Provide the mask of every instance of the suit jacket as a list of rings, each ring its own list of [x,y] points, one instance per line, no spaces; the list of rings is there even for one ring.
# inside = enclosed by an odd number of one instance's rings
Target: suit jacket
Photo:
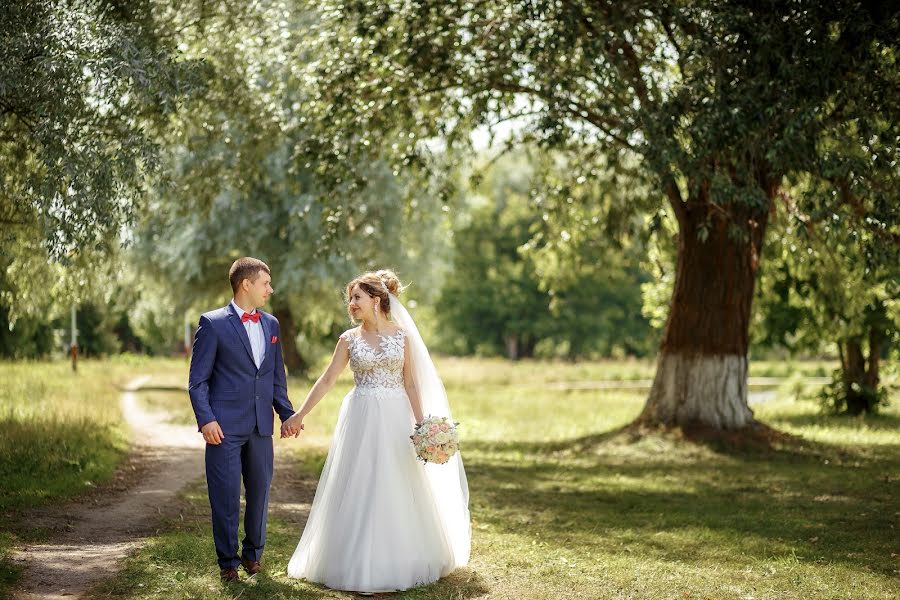
[[[273,435],[273,408],[282,422],[295,413],[287,395],[286,378],[281,347],[279,321],[273,316],[260,310],[260,323],[265,334],[265,355],[258,370],[254,361],[249,338],[240,317],[230,303],[225,307],[205,313],[200,318],[194,341],[189,378],[189,394],[199,428],[212,421],[217,421],[225,434],[249,434],[257,427],[260,435]]]

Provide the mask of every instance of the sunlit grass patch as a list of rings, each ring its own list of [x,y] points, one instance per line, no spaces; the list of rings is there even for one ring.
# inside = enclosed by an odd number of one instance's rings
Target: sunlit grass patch
[[[900,441],[895,407],[876,418],[850,419],[820,416],[817,405],[781,398],[754,406],[760,420],[801,438],[770,448],[725,451],[711,444],[689,442],[673,431],[638,436],[623,427],[641,411],[645,396],[638,392],[552,388],[547,382],[578,381],[586,374],[579,365],[514,365],[515,379],[492,372],[507,364],[466,359],[448,367],[446,358],[438,361],[462,435],[462,450],[471,489],[473,548],[470,566],[437,583],[395,595],[400,598],[431,599],[482,598],[832,598],[894,598],[900,591],[896,541],[897,503],[900,492]],[[108,585],[123,584],[122,598],[349,598],[353,596],[288,579],[283,571],[301,533],[276,519],[270,521],[266,577],[229,588],[218,583],[204,491],[195,489],[191,502],[195,512],[133,558],[126,574]],[[340,403],[351,384],[347,373],[309,417],[301,440],[276,440],[276,452],[296,460],[296,468],[316,476],[321,470]],[[312,382],[307,379],[291,379],[292,398],[298,406]]]
[[[119,400],[122,389],[138,370],[166,372],[173,366],[167,361],[123,357],[116,360],[102,361],[80,360],[78,372],[73,373],[69,363],[62,361],[22,362],[0,362],[0,450],[0,478],[4,483],[0,490],[0,509],[19,508],[39,505],[53,499],[72,496],[109,478],[127,450],[128,433],[122,421]]]
[[[26,533],[29,539],[39,539],[45,532],[32,528],[22,515],[25,510],[74,497],[95,488],[110,479],[127,453],[129,432],[123,422],[120,407],[121,388],[141,372],[166,375],[183,370],[183,362],[127,356],[108,360],[81,360],[77,372],[72,372],[70,364],[64,361],[0,362],[0,507],[0,529],[9,530],[0,535],[0,596],[20,571],[5,558],[8,550]]]

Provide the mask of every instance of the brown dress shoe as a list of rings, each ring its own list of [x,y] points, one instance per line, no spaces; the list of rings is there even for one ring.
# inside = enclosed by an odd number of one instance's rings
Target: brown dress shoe
[[[237,569],[232,567],[221,569],[220,574],[221,580],[228,583],[233,582],[239,581],[239,577]]]
[[[261,565],[259,561],[255,561],[243,559],[241,563],[246,572],[250,575],[255,575],[261,571]]]

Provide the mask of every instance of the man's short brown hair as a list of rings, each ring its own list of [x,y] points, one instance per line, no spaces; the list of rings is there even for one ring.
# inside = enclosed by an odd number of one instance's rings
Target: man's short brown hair
[[[250,257],[243,257],[235,260],[229,271],[229,277],[232,289],[235,293],[244,279],[248,279],[255,282],[258,277],[259,271],[264,271],[271,276],[271,272],[268,266],[262,261],[258,259]]]

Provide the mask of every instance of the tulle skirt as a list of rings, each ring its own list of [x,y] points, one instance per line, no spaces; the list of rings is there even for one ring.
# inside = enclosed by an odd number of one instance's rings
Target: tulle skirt
[[[457,565],[422,463],[417,461],[409,438],[414,422],[406,392],[401,388],[376,388],[358,387],[350,391],[343,401],[329,451],[305,528],[288,566],[288,576],[302,578],[339,590],[369,592],[397,591],[432,582],[450,573]]]

